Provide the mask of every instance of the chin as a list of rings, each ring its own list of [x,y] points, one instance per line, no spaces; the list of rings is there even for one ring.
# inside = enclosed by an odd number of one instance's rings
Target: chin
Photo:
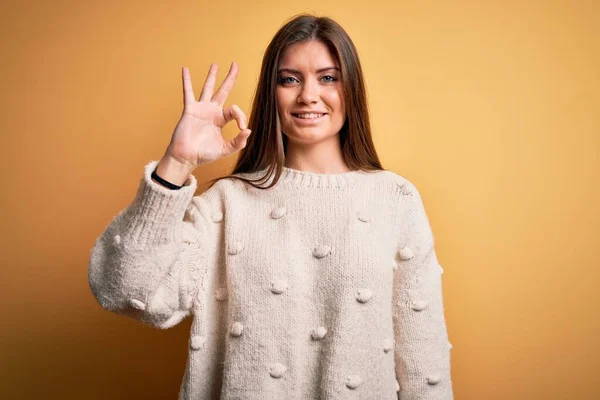
[[[283,131],[290,133],[285,133],[287,140],[292,142],[304,144],[308,144],[317,143],[328,139],[332,137],[336,137],[338,133],[331,133],[323,134],[321,129],[303,129],[299,131],[295,130],[291,131]]]

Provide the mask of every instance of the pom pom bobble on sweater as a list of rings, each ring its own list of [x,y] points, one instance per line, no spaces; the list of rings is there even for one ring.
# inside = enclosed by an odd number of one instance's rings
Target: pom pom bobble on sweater
[[[450,367],[450,352],[442,296],[442,268],[438,263],[431,229],[419,191],[409,180],[391,171],[320,174],[286,168],[276,187],[262,191],[235,179],[220,180],[201,195],[194,195],[198,183],[192,174],[181,190],[168,190],[149,178],[159,161],[152,161],[146,165],[134,200],[110,222],[91,250],[89,277],[91,290],[103,308],[161,329],[172,327],[190,315],[192,319],[188,359],[179,394],[179,400],[241,399],[246,400],[296,399],[451,400],[453,395]],[[240,175],[249,178],[262,176],[262,171]]]

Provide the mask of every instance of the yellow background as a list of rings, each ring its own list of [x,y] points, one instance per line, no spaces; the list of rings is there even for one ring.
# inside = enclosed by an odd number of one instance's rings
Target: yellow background
[[[278,28],[293,14],[308,11],[333,17],[345,27],[358,48],[365,71],[376,145],[385,167],[411,179],[421,191],[436,239],[438,256],[444,268],[443,289],[452,355],[452,373],[457,400],[529,399],[600,399],[599,231],[600,65],[600,5],[594,1],[485,2],[457,1],[225,1],[221,2],[74,1],[4,2],[0,7],[1,161],[2,277],[1,281],[1,398],[127,399],[176,398],[185,365],[189,320],[170,330],[158,331],[102,310],[91,295],[87,281],[89,250],[110,220],[133,199],[145,163],[162,156],[182,109],[181,66],[189,66],[197,94],[211,62],[220,63],[219,80],[223,78],[232,60],[240,64],[239,78],[227,104],[237,103],[248,113],[265,47]],[[201,182],[226,173],[235,161],[233,156],[194,171]],[[231,139],[237,132],[232,123],[224,134]]]

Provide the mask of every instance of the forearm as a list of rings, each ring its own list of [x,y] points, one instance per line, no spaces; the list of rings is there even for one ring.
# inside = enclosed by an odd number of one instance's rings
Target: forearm
[[[400,274],[397,283],[399,289],[394,303],[395,333],[396,340],[395,355],[397,377],[401,387],[401,399],[406,400],[420,399],[443,400],[453,400],[453,393],[450,369],[450,349],[442,299],[441,270],[434,251],[432,249],[425,257],[415,260],[421,263],[416,270],[406,266],[411,260],[400,261],[400,269],[405,268]]]

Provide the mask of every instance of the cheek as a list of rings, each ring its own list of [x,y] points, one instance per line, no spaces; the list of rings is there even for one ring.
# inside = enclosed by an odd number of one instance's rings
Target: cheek
[[[286,91],[278,88],[276,92],[277,108],[280,115],[280,118],[284,118],[287,113],[286,114],[286,110],[289,108],[290,98],[290,94]]]
[[[344,100],[343,96],[340,96],[339,100],[340,108],[340,112],[345,118],[345,107]]]
[[[341,89],[339,89],[336,94],[337,94],[337,99],[339,106],[340,111],[345,114],[345,110],[344,97],[343,93]]]
[[[342,112],[343,113],[345,109],[344,104],[343,97],[342,93],[338,90],[333,90],[326,93],[325,99],[331,109],[338,113]]]

